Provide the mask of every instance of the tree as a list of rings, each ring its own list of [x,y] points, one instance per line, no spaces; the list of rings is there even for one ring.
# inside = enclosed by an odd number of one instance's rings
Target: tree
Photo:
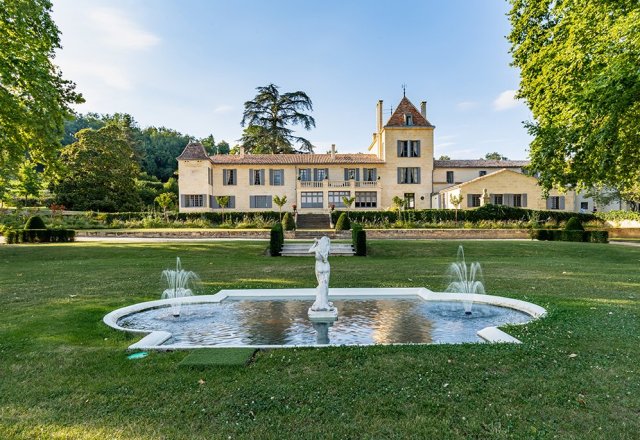
[[[165,192],[158,195],[155,199],[155,203],[157,203],[163,211],[163,215],[166,222],[168,219],[168,210],[175,206],[177,199],[176,195],[171,192]]]
[[[86,129],[76,133],[78,141],[64,148],[60,157],[66,172],[55,187],[56,203],[65,205],[68,209],[107,211],[107,212],[136,210],[140,208],[140,200],[136,187],[135,181],[139,173],[139,168],[134,158],[134,153],[123,127],[111,124],[98,130]]]
[[[450,156],[446,155],[442,155],[437,159],[440,160],[451,160]]]
[[[287,200],[286,194],[281,197],[277,196],[273,196],[273,202],[278,206],[279,210],[280,223],[281,221],[282,223],[282,209],[285,204],[286,204]]]
[[[455,196],[452,194],[450,194],[449,199],[450,203],[454,206],[455,210],[455,221],[457,224],[458,218],[458,210],[464,198],[465,197],[461,194]]]
[[[241,126],[245,127],[241,141],[248,152],[259,153],[291,153],[296,152],[292,144],[300,144],[299,152],[313,153],[313,146],[308,140],[294,135],[292,130],[286,127],[290,125],[302,125],[307,131],[316,125],[313,117],[302,112],[313,110],[312,101],[304,92],[299,91],[280,94],[278,86],[270,84],[266,86],[257,88],[258,93],[253,100],[245,102]]]
[[[397,209],[398,213],[398,218],[400,222],[404,221],[402,213],[402,210],[405,209],[406,205],[406,201],[405,199],[398,196],[394,196],[392,200],[393,206]]]
[[[70,104],[85,102],[82,96],[74,91],[75,84],[63,78],[60,69],[52,63],[56,50],[61,48],[58,28],[50,16],[52,4],[49,0],[3,0],[0,9],[0,119],[1,123],[0,138],[2,146],[0,150],[0,175],[6,176],[27,158],[33,162],[47,165],[47,171],[52,171],[60,149],[60,141],[64,132],[64,119],[71,114]]]
[[[42,180],[42,175],[38,172],[36,164],[28,160],[26,160],[21,164],[17,174],[17,178],[15,182],[14,188],[18,196],[23,197],[26,206],[29,196],[34,197],[38,197],[43,185]]]
[[[512,7],[509,14],[512,28],[509,38],[514,65],[522,71],[518,97],[525,99],[532,112],[534,120],[525,124],[534,139],[530,146],[531,171],[539,174],[539,180],[546,192],[553,187],[582,190],[594,187],[612,187],[622,192],[640,183],[640,133],[637,122],[640,118],[640,38],[640,3],[633,0],[607,1],[586,1],[574,0],[556,1],[510,0]]]
[[[504,156],[497,152],[491,152],[493,153],[488,153],[480,160],[495,160],[499,161],[508,160],[508,158]]]
[[[347,216],[349,215],[349,211],[351,207],[355,200],[355,197],[348,197],[344,196],[343,195],[342,200],[347,210]]]
[[[216,196],[215,199],[216,199],[216,203],[221,207],[222,213],[222,221],[224,224],[224,212],[225,208],[229,205],[230,200],[230,196]]]

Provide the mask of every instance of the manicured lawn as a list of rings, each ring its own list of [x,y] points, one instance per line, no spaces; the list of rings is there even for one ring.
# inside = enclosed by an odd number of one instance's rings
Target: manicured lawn
[[[637,439],[640,432],[640,247],[554,242],[465,242],[466,260],[482,262],[488,292],[535,302],[550,310],[546,319],[507,331],[525,342],[521,345],[455,345],[271,350],[260,352],[249,366],[180,367],[187,352],[153,353],[140,360],[127,360],[126,347],[136,339],[102,325],[101,317],[114,308],[159,297],[162,287],[159,274],[180,256],[184,268],[196,271],[205,282],[203,293],[213,293],[223,288],[281,287],[313,287],[313,259],[264,257],[267,242],[227,242],[206,243],[90,244],[0,246],[0,438],[78,438],[105,439],[318,438]],[[455,259],[457,241],[371,241],[369,258],[332,258],[331,286],[337,287],[425,286],[434,290],[444,290],[446,265]]]

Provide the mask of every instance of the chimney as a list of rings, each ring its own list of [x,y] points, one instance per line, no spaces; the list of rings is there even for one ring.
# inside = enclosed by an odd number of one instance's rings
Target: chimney
[[[240,157],[244,157],[245,155],[245,150],[244,146],[241,146],[240,149]]]
[[[334,160],[336,155],[336,151],[335,144],[332,144],[331,146],[331,150],[330,155],[331,153],[331,159]]]
[[[426,111],[427,102],[426,101],[422,101],[420,105],[421,109],[421,114],[425,119],[427,118]]]
[[[383,100],[379,100],[377,104],[377,132],[380,133],[382,129],[383,125]]]

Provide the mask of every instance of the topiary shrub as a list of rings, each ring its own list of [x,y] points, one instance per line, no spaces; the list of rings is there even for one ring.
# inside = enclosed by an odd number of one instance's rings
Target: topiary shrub
[[[283,228],[287,231],[291,231],[296,229],[296,226],[295,221],[291,213],[287,212],[286,212],[283,218],[282,223]]]
[[[346,213],[342,213],[339,218],[336,224],[335,229],[337,231],[343,231],[350,230],[351,228],[351,223],[349,218]]]
[[[581,222],[578,218],[574,216],[569,219],[566,224],[564,230],[567,231],[584,231],[584,228]],[[571,240],[574,241],[576,240]]]
[[[358,229],[356,232],[355,245],[355,256],[366,256],[367,254],[366,231],[362,229]]]
[[[27,221],[24,227],[25,230],[32,230],[36,229],[38,230],[42,230],[46,229],[46,226],[44,222],[41,217],[37,216],[31,216]]]
[[[280,223],[276,223],[271,229],[270,234],[270,252],[271,256],[281,256],[282,246],[284,242],[284,234],[282,226]]]

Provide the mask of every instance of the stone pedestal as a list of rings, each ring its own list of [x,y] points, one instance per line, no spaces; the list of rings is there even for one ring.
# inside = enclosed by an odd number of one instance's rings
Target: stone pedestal
[[[326,310],[312,310],[310,307],[308,310],[308,316],[311,321],[326,321],[333,322],[337,319],[338,315],[338,311],[336,307],[332,307]]]

